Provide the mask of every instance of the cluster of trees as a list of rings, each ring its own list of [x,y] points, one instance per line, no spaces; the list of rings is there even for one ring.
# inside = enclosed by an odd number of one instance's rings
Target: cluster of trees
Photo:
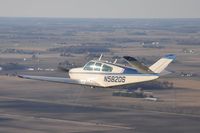
[[[6,49],[0,52],[5,53],[11,53],[24,54],[34,54],[38,52],[30,50],[25,50],[17,49],[10,48]]]
[[[68,46],[64,46],[62,47],[50,48],[49,51],[63,53],[73,53],[77,54],[90,53],[101,53],[110,52],[110,50],[108,48],[100,46],[83,46],[85,47],[79,46],[74,46],[66,47]]]
[[[12,70],[25,70],[27,67],[23,65],[16,63],[7,63],[5,64],[0,64],[1,69],[5,71]]]
[[[200,39],[180,39],[182,40],[177,40],[177,44],[182,45],[200,45]]]
[[[165,81],[149,81],[151,82],[140,83],[132,85],[130,85],[126,86],[126,89],[132,90],[132,89],[136,90],[138,88],[142,88],[146,90],[157,90],[166,89],[170,89],[174,88],[173,84],[174,86],[173,82]]]

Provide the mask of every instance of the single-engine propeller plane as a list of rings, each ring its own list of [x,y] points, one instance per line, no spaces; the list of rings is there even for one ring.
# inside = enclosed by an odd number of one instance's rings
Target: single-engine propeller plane
[[[148,81],[154,80],[160,77],[163,74],[161,74],[165,69],[176,57],[174,54],[167,54],[155,63],[149,67],[141,63],[134,58],[135,57],[126,56],[122,57],[129,63],[130,66],[125,66],[121,64],[117,64],[116,61],[112,63],[105,61],[101,61],[101,57],[97,60],[92,60],[88,62],[85,66],[78,68],[74,68],[69,70],[69,77],[71,78],[52,77],[40,76],[22,75],[18,75],[18,77],[28,79],[47,81],[71,84],[76,84],[94,87],[111,87],[124,85],[131,84]]]

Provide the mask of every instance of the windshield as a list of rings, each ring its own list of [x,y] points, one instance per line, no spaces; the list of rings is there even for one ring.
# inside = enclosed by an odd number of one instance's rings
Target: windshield
[[[85,65],[84,70],[93,71],[101,71],[108,72],[112,72],[113,68],[112,67],[105,64],[102,65],[102,63],[91,61],[89,62]]]
[[[93,61],[89,62],[85,65],[84,70],[87,70],[92,71],[94,67],[94,63],[96,62],[91,62]]]

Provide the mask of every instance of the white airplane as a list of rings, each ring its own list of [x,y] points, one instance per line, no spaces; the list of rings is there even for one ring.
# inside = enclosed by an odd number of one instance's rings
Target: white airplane
[[[159,78],[159,77],[164,70],[176,57],[174,54],[170,54],[166,55],[160,59],[155,63],[149,67],[146,66],[141,63],[134,58],[129,56],[124,56],[123,58],[129,63],[131,67],[122,65],[123,64],[117,64],[116,61],[114,63],[110,63],[106,61],[102,61],[100,56],[99,60],[92,60],[88,62],[85,66],[78,68],[74,68],[69,70],[69,77],[71,78],[51,77],[40,76],[22,75],[18,75],[18,77],[28,79],[47,81],[54,82],[84,85],[94,87],[111,87],[124,85],[142,82],[153,80]]]

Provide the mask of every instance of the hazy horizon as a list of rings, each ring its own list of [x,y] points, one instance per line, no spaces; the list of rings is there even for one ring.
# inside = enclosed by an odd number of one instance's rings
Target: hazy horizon
[[[0,0],[0,17],[25,17],[60,18],[100,18],[107,19],[111,18],[128,19],[134,18],[138,19],[153,18],[164,18],[162,19],[169,18],[200,18],[200,8],[199,10],[200,1],[198,0],[157,0],[117,0],[119,1],[113,0],[56,0],[14,0],[16,1],[10,0]]]

